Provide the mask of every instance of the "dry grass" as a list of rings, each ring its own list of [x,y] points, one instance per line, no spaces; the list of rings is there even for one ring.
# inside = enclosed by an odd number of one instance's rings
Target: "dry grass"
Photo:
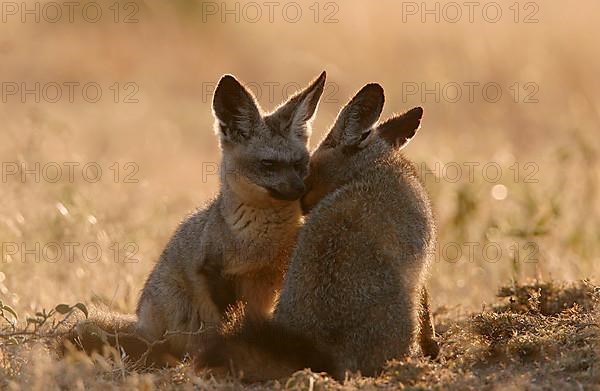
[[[63,167],[63,178],[55,182],[11,175],[0,181],[0,241],[3,245],[0,267],[0,300],[19,314],[19,329],[38,312],[62,303],[106,306],[116,311],[132,313],[141,285],[179,219],[217,192],[217,177],[206,173],[206,165],[219,161],[210,112],[210,87],[226,72],[262,87],[261,105],[270,110],[282,99],[282,84],[303,84],[326,68],[331,85],[314,124],[313,145],[324,134],[342,103],[367,81],[378,81],[387,89],[384,116],[421,104],[425,109],[424,127],[405,153],[420,166],[435,207],[439,226],[440,252],[431,272],[430,287],[444,341],[445,355],[440,363],[416,361],[392,365],[380,379],[350,378],[347,387],[385,382],[413,387],[534,388],[545,384],[594,387],[599,381],[592,362],[596,329],[587,288],[562,288],[541,284],[531,287],[517,284],[531,278],[546,281],[598,280],[600,213],[599,175],[600,51],[595,35],[600,4],[592,0],[582,0],[575,6],[539,0],[538,24],[514,23],[509,3],[501,3],[505,15],[499,23],[487,23],[478,16],[474,23],[421,22],[417,15],[402,23],[401,2],[338,2],[337,23],[314,23],[311,1],[300,2],[304,17],[296,24],[276,17],[275,22],[220,22],[218,15],[202,23],[200,1],[151,2],[140,2],[139,23],[67,23],[21,23],[13,18],[0,25],[0,73],[5,83],[92,82],[101,85],[104,97],[97,103],[86,103],[79,94],[71,104],[65,97],[56,103],[35,102],[32,95],[0,102],[0,162],[28,169],[54,162]],[[174,386],[179,382],[204,388],[236,386],[209,378],[188,375],[185,367],[158,373],[132,373],[113,361],[58,361],[48,347],[3,341],[0,353],[3,387],[44,388],[64,382],[75,388]],[[409,82],[428,88],[454,82],[499,83],[504,97],[494,104],[484,99],[479,88],[472,103],[465,86],[460,101],[404,93]],[[122,93],[128,81],[139,87],[135,103],[114,103],[112,86],[118,82]],[[96,184],[81,178],[81,167],[91,161],[102,167],[102,178]],[[298,374],[288,385],[331,382],[315,374]],[[84,244],[95,243],[103,250],[97,262],[81,254]],[[539,87],[538,103],[523,103],[529,81]],[[502,168],[499,180],[486,179],[482,169],[487,163]],[[515,300],[494,308],[496,288],[514,282],[500,293]],[[25,246],[36,255],[12,254],[6,244]],[[50,243],[57,243],[64,253],[55,262],[51,260]],[[67,176],[67,162],[78,162],[73,181]],[[72,260],[64,252],[71,242],[78,242]],[[136,167],[135,184],[123,181]],[[271,98],[266,83],[278,83]],[[321,21],[329,11],[319,2]],[[514,83],[519,83],[519,98],[514,102]],[[470,178],[469,163],[477,164]],[[462,177],[456,180],[456,163]]]
[[[170,389],[182,386],[204,389],[315,389],[330,390],[371,389],[435,389],[468,390],[523,389],[539,390],[554,389],[570,390],[596,389],[600,387],[599,355],[600,351],[600,288],[586,281],[573,284],[563,284],[555,282],[534,282],[502,288],[499,293],[500,300],[490,309],[471,314],[459,320],[451,310],[440,308],[436,317],[441,347],[441,355],[435,362],[421,358],[412,358],[405,361],[391,361],[377,378],[366,378],[350,372],[344,382],[337,382],[323,374],[315,374],[308,370],[297,372],[289,378],[260,384],[243,384],[234,378],[216,377],[207,372],[196,373],[188,362],[174,368],[157,371],[141,371],[114,351],[107,352],[105,356],[96,355],[91,358],[80,352],[71,351],[60,362],[55,346],[56,339],[51,336],[18,335],[11,338],[0,337],[3,356],[1,361],[2,387],[73,388],[100,389],[121,387]],[[49,323],[37,332],[43,335],[52,328]],[[8,326],[1,335],[13,333]]]

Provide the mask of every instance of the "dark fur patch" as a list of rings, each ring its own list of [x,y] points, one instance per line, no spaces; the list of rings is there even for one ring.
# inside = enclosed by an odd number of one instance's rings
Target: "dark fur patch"
[[[256,352],[258,357],[268,357],[276,363],[284,363],[298,370],[309,368],[315,372],[326,372],[331,374],[336,373],[333,357],[328,353],[317,348],[313,342],[306,337],[273,322],[261,320],[252,320],[246,317],[242,326],[230,328],[230,334],[220,334],[210,341],[207,347],[197,356],[197,365],[201,368],[228,368],[231,363],[236,363],[236,357],[232,357],[232,352],[236,351],[227,348],[234,345],[243,346],[247,349]],[[265,367],[270,363],[264,363]]]
[[[234,280],[223,275],[222,271],[223,267],[217,262],[211,262],[209,261],[201,267],[198,273],[203,275],[205,278],[211,298],[218,308],[221,314],[225,314],[228,308],[235,304],[237,298],[235,284]]]

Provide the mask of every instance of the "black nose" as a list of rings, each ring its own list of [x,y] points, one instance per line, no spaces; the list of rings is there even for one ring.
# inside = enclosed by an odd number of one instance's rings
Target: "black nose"
[[[305,192],[305,185],[302,181],[283,185],[276,188],[270,188],[268,189],[271,196],[276,199],[283,200],[292,201],[300,199]]]
[[[294,183],[293,186],[291,186],[293,192],[299,196],[297,197],[300,197],[305,193],[306,189],[306,187],[303,181],[300,180],[300,181]]]
[[[310,212],[312,208],[312,205],[308,204],[310,203],[305,202],[305,198],[303,197],[301,200],[301,206],[302,214],[304,215],[308,215]]]

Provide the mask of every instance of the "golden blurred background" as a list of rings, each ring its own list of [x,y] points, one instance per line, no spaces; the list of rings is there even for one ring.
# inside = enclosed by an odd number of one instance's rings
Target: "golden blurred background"
[[[358,1],[237,2],[100,0],[96,2],[3,2],[0,22],[1,128],[0,238],[3,259],[0,265],[0,299],[21,312],[31,312],[65,302],[104,303],[119,311],[133,312],[143,281],[179,221],[192,209],[201,205],[218,191],[218,179],[212,170],[220,155],[212,127],[211,94],[221,75],[231,73],[249,85],[267,111],[326,69],[328,83],[313,127],[312,146],[316,145],[346,100],[366,82],[381,82],[387,95],[383,117],[420,105],[426,110],[422,130],[404,152],[417,164],[431,194],[439,225],[439,250],[429,278],[434,307],[479,308],[491,299],[500,283],[536,278],[569,280],[598,277],[598,253],[600,246],[600,211],[598,198],[600,99],[600,48],[597,43],[600,2],[583,0],[573,4],[547,1],[450,3],[446,2]]]

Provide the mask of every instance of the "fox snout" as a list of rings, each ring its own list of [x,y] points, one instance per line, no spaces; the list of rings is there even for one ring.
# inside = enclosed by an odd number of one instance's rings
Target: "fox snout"
[[[319,196],[315,194],[314,187],[314,177],[311,173],[304,182],[306,189],[300,201],[301,207],[303,215],[307,215],[309,213],[316,203],[315,199]]]
[[[308,215],[319,201],[322,197],[322,195],[315,192],[311,190],[307,190],[301,199],[301,208],[303,215]]]
[[[331,182],[326,180],[321,179],[316,175],[312,173],[306,178],[305,182],[306,190],[302,197],[300,201],[301,205],[302,213],[305,215],[309,214],[316,204],[333,189]]]
[[[294,178],[294,180],[282,183],[272,187],[268,187],[267,189],[272,197],[279,200],[294,201],[300,199],[305,192],[306,189],[303,181],[300,177]]]

